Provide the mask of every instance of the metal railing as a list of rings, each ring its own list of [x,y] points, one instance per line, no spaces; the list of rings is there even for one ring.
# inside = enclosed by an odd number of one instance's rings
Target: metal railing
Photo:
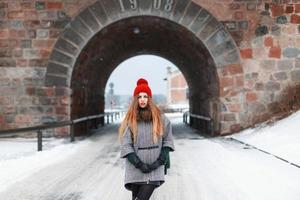
[[[183,122],[187,124],[192,125],[191,122],[191,118],[194,119],[207,122],[210,130],[210,134],[213,135],[214,135],[214,123],[212,118],[200,115],[190,113],[189,111],[188,111],[183,114]]]
[[[111,112],[97,115],[93,115],[80,118],[76,119],[59,122],[44,123],[44,124],[29,127],[13,129],[5,130],[0,130],[0,137],[6,136],[10,136],[15,135],[19,133],[23,133],[35,131],[37,132],[37,147],[38,151],[42,151],[42,146],[43,130],[57,128],[63,127],[70,126],[70,140],[72,143],[75,139],[74,132],[74,125],[77,124],[86,122],[86,130],[88,131],[90,121],[94,121],[94,127],[98,128],[97,119],[103,118],[100,123],[103,127],[105,122],[105,116],[106,118],[106,123],[108,124],[118,118],[123,114],[124,114],[124,111],[119,111],[115,112]]]

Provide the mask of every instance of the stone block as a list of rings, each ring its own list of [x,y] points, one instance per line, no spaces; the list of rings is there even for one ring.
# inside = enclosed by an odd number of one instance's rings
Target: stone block
[[[234,84],[234,79],[231,77],[220,77],[220,83],[219,83],[221,88],[230,87],[232,87]]]
[[[46,8],[49,10],[61,10],[63,7],[63,3],[61,2],[46,2]]]
[[[51,61],[56,61],[64,64],[71,65],[73,63],[74,59],[74,58],[62,53],[55,50],[52,53],[51,58],[50,56],[50,61],[53,60]]]
[[[89,27],[95,32],[99,31],[100,27],[98,23],[94,17],[91,13],[92,12],[88,9],[87,9],[81,13],[80,16]]]
[[[23,21],[10,21],[10,28],[15,29],[23,29],[24,27]]]
[[[31,67],[47,67],[48,61],[44,59],[30,59],[29,62],[28,66],[29,65]]]
[[[204,9],[202,9],[195,20],[194,21],[191,25],[190,27],[193,32],[196,33],[201,29],[202,29],[204,24],[209,20],[210,14]]]
[[[5,57],[12,57],[13,53],[13,51],[9,48],[2,48],[4,49],[0,49],[0,58]]]
[[[233,40],[228,40],[226,41],[225,41],[217,46],[211,49],[211,52],[214,57],[218,57],[218,56],[222,55],[222,54],[232,50],[235,48],[235,44],[231,41]]]
[[[2,106],[14,104],[14,97],[0,96],[0,105]]]
[[[276,18],[276,23],[281,24],[286,24],[288,21],[286,16],[280,16]]]
[[[254,92],[247,92],[246,95],[246,101],[248,102],[252,102],[257,100],[257,94]]]
[[[280,4],[279,5],[273,4],[271,6],[271,12],[273,17],[275,17],[280,16],[284,14],[284,5]]]
[[[16,60],[11,58],[0,58],[0,67],[16,67]]]
[[[236,117],[235,114],[231,113],[227,113],[229,114],[223,114],[223,120],[226,121],[236,121]]]
[[[255,90],[260,91],[264,90],[264,88],[265,88],[263,83],[259,82],[255,84]]]
[[[56,43],[55,48],[68,53],[69,54],[71,54],[75,56],[77,55],[79,50],[72,44],[66,40],[62,39],[59,39]]]
[[[295,14],[292,14],[290,19],[291,23],[298,24],[300,24],[300,16]]]
[[[79,17],[76,17],[71,23],[72,28],[83,37],[87,39],[89,39],[91,37],[92,33],[87,26],[87,25],[84,24]]]
[[[23,2],[19,5],[21,6],[21,10],[34,10],[35,8],[35,4],[32,2]]]
[[[279,82],[272,81],[268,81],[265,85],[265,90],[268,91],[279,91],[281,87]]]
[[[272,58],[281,58],[281,48],[279,47],[271,47],[269,50],[269,57]]]
[[[243,30],[248,30],[248,21],[239,21],[237,22],[238,26],[238,29]]]
[[[288,78],[286,72],[276,72],[278,73],[274,73],[273,75],[276,80],[280,81],[284,80],[288,80],[286,79]]]
[[[188,6],[189,1],[187,1],[177,0],[177,2],[174,9],[173,14],[173,20],[175,21],[179,21],[182,16],[182,14],[186,8],[187,4]]]
[[[12,20],[17,19],[23,19],[25,16],[23,11],[9,11],[8,14],[8,18]]]
[[[248,49],[241,49],[240,52],[242,58],[244,59],[248,59],[253,58],[252,51],[252,49],[250,48],[246,48]]]
[[[56,21],[52,21],[51,25],[52,24],[51,28],[55,29],[53,30],[58,29],[63,29],[68,26],[69,26],[70,20],[54,20]],[[51,31],[50,29],[49,31]]]
[[[77,33],[73,30],[69,28],[67,29],[66,29],[62,35],[63,35],[63,37],[70,41],[74,43],[78,46],[80,47],[81,46],[85,43],[81,36],[77,35],[79,34]]]
[[[109,18],[113,20],[117,20],[119,17],[120,8],[118,0],[104,0],[100,1]]]
[[[264,39],[264,45],[267,47],[272,47],[273,45],[273,37],[269,37],[271,36],[267,37]]]
[[[286,5],[285,12],[285,13],[290,14],[294,12],[294,6],[292,5]]]
[[[24,27],[27,29],[35,29],[40,28],[41,24],[42,23],[38,20],[27,20],[25,21],[24,22]]]
[[[299,82],[300,80],[300,70],[295,70],[291,72],[291,79],[292,81],[296,81]]]
[[[284,57],[293,58],[297,57],[299,55],[300,51],[298,48],[285,48],[283,51],[283,55]]]
[[[25,59],[36,59],[42,57],[40,56],[40,52],[39,50],[31,49],[26,49],[23,51],[24,53],[23,55]]]
[[[293,61],[291,60],[279,60],[277,64],[278,65],[278,69],[281,70],[291,70],[293,67]]]
[[[31,42],[31,40],[21,40],[21,48],[31,48],[32,47]]]
[[[24,16],[25,14],[24,19],[27,20],[37,20],[39,17],[38,12],[34,10],[32,11],[24,11]]]
[[[276,64],[274,60],[262,60],[260,63],[261,69],[268,70],[266,71],[271,71],[275,70],[275,64]]]
[[[251,11],[255,11],[257,7],[257,3],[247,3],[247,10]]]
[[[0,39],[0,48],[17,48],[19,45],[17,40],[9,39]]]
[[[229,52],[218,57],[216,59],[217,66],[221,67],[224,66],[231,64],[234,64],[239,63],[239,52],[236,50],[232,50],[234,51]]]
[[[38,49],[48,49],[52,50],[53,47],[55,42],[57,41],[53,39],[44,40],[46,39],[35,39],[37,40],[32,40],[32,44],[33,48]]]
[[[200,7],[196,4],[192,2],[193,3],[190,3],[184,15],[181,19],[181,24],[185,26],[188,26],[196,17],[200,10]]]
[[[210,20],[201,31],[198,35],[200,39],[205,40],[215,32],[221,25],[220,21],[219,23],[215,18],[211,18]]]
[[[103,7],[99,1],[97,1],[97,2],[93,4],[90,8],[90,9],[93,13],[93,14],[98,20],[102,25],[106,24],[108,20],[108,16],[106,14],[105,9],[104,11]]]
[[[27,34],[26,32],[27,37],[31,38],[32,39],[36,38],[36,30],[32,29],[31,30],[27,30]]]
[[[226,29],[230,31],[238,29],[237,28],[237,23],[234,21],[226,21],[222,22],[223,24],[226,28]]]
[[[46,10],[44,11],[40,11],[38,14],[40,20],[57,20],[58,18],[58,16],[57,11],[52,11],[54,10],[48,11],[50,10]]]
[[[46,86],[66,86],[68,85],[68,81],[66,77],[60,77],[48,74],[47,73],[46,77],[45,81],[46,80],[45,84],[46,82]]]
[[[50,62],[48,65],[47,70],[48,73],[53,74],[62,75],[60,74],[67,75],[68,75],[69,70],[70,69],[64,66],[60,65],[59,65],[55,63]]]
[[[264,25],[257,27],[255,31],[255,34],[257,37],[265,35],[269,32],[268,29],[268,27]]]
[[[211,49],[214,47],[215,47],[220,44],[227,40],[228,40],[229,36],[227,32],[222,28],[223,29],[220,29],[216,32],[205,42],[208,48]]]
[[[35,6],[36,10],[44,10],[46,6],[45,2],[40,1],[36,1],[38,2],[35,2]]]
[[[49,37],[49,29],[37,29],[36,32],[36,37],[41,39],[45,39]]]

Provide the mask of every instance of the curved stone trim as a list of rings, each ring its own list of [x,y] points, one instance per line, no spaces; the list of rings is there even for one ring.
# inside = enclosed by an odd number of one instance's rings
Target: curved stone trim
[[[74,56],[75,58],[79,52],[78,46],[75,45],[75,44],[64,38],[60,38],[57,42],[55,48],[55,49],[59,49],[58,50],[66,52],[68,54],[70,54]]]
[[[58,62],[69,66],[70,71],[68,74],[72,75],[73,66],[79,54],[92,37],[98,33],[102,28],[116,21],[124,19],[129,17],[149,15],[164,18],[179,24],[185,27],[196,35],[205,45],[211,54],[217,67],[220,67],[232,64],[240,64],[240,59],[238,49],[234,41],[225,29],[221,23],[206,10],[192,1],[188,0],[151,0],[147,1],[131,0],[98,0],[79,14],[67,27],[63,32],[55,45],[54,49],[48,63],[54,62]],[[68,77],[68,81],[52,81],[47,79],[55,77],[56,80],[59,74],[52,75],[49,69],[52,66],[49,64],[47,69],[45,82],[47,86],[55,85],[58,86],[63,83],[65,87],[65,82],[69,85],[71,77]]]

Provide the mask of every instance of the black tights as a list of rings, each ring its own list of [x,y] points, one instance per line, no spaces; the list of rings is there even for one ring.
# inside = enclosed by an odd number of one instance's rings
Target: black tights
[[[132,187],[132,200],[149,200],[153,192],[156,187],[155,185],[147,184],[133,184]]]

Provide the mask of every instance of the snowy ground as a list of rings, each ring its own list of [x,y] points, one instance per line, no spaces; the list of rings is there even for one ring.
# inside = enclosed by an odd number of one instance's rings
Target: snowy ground
[[[180,114],[168,115],[172,120],[175,139],[176,151],[171,154],[171,169],[166,178],[166,183],[154,192],[152,200],[278,200],[286,199],[291,200],[298,200],[300,195],[300,169],[270,155],[249,147],[230,139],[234,138],[281,157],[296,164],[300,165],[300,135],[299,131],[300,111],[291,116],[271,126],[247,130],[232,136],[212,138],[206,138],[200,135],[199,132],[184,125]],[[76,199],[91,200],[123,200],[130,199],[130,193],[124,189],[123,184],[124,167],[123,160],[119,158],[119,144],[117,140],[117,132],[118,124],[113,124],[105,127],[87,139],[70,144],[67,140],[46,139],[43,152],[36,152],[36,140],[30,139],[0,139],[0,200],[51,200],[55,199],[62,200]]]

